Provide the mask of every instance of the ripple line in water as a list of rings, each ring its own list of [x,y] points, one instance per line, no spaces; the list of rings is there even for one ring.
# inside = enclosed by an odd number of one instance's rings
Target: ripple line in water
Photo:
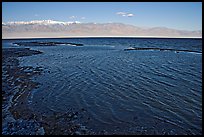
[[[163,122],[165,122],[177,127],[182,129],[184,130],[186,129],[181,126],[169,120],[165,119],[161,117],[156,116],[152,116],[155,118]]]

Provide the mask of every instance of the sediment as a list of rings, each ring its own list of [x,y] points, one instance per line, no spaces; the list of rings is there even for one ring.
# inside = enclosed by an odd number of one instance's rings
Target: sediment
[[[60,42],[14,42],[16,43],[12,43],[17,45],[20,46],[53,46],[66,45],[79,46],[83,46],[83,44],[78,43],[74,43]]]
[[[203,52],[191,50],[185,50],[175,49],[161,48],[146,48],[136,47],[132,47],[130,48],[124,49],[125,51],[132,50],[152,50],[165,51],[175,51],[176,53],[183,52],[190,52],[201,53]]]
[[[28,101],[29,96],[34,88],[38,88],[40,84],[33,81],[32,78],[43,73],[43,67],[22,66],[24,67],[19,66],[19,62],[18,57],[28,56],[35,55],[43,53],[39,51],[31,50],[28,48],[6,48],[2,50],[2,134],[5,135],[76,135],[93,134],[95,133],[88,129],[79,122],[79,119],[84,115],[82,115],[85,109],[78,110],[74,110],[70,109],[71,110],[65,113],[60,113],[54,112],[50,115],[45,114],[41,114],[33,111],[30,107]],[[89,117],[85,119],[90,119]]]

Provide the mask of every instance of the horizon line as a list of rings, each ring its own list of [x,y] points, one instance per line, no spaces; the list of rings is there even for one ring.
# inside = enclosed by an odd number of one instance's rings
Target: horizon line
[[[7,39],[38,39],[49,38],[47,39],[52,38],[195,38],[202,39],[202,37],[196,37],[190,36],[188,37],[186,36],[187,37],[183,36],[179,37],[169,36],[58,36],[54,37],[9,37],[3,38],[3,37],[1,38],[6,40]]]

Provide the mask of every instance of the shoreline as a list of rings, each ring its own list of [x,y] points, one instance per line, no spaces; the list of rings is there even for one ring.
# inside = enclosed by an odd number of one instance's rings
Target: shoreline
[[[44,134],[44,130],[42,126],[40,124],[35,118],[31,118],[32,111],[27,107],[26,100],[30,92],[33,88],[36,88],[37,84],[30,80],[31,77],[35,75],[40,73],[40,68],[24,67],[20,67],[18,57],[29,56],[43,53],[39,51],[30,50],[29,48],[17,48],[19,49],[12,48],[4,49],[3,47],[2,52],[2,100],[3,98],[2,107],[2,134],[7,135],[24,135],[22,134],[31,135],[42,135]],[[15,109],[17,105],[20,105],[22,109],[26,113],[27,120],[23,117],[19,116],[19,112]],[[27,70],[32,70],[28,72],[24,71]]]
[[[96,134],[88,129],[80,123],[80,118],[86,110],[74,110],[73,111],[71,107],[69,112],[63,113],[54,112],[50,115],[44,114],[38,112],[34,112],[29,106],[28,99],[33,89],[38,88],[39,83],[33,82],[32,78],[43,73],[43,69],[42,67],[22,66],[24,67],[19,66],[19,61],[18,57],[29,56],[40,54],[43,54],[40,51],[32,50],[29,48],[3,48],[2,55],[2,134],[5,135],[87,135]]]
[[[151,38],[160,39],[160,38],[167,39],[202,39],[202,37],[184,37],[186,36],[181,37],[165,36],[58,36],[54,37],[11,37],[3,38],[2,36],[2,40],[10,40],[14,39],[12,40],[19,39],[57,39],[72,38],[145,38],[143,39],[147,38]]]

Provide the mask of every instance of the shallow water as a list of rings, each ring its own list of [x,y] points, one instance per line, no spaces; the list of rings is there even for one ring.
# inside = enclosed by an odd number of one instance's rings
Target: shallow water
[[[138,51],[134,50],[128,51],[123,50],[129,47],[145,47],[168,48],[186,50],[193,50],[202,52],[202,39],[147,39],[125,38],[83,38],[73,39],[49,39],[27,40],[17,40],[20,41],[51,41],[81,43],[85,46],[62,46],[40,47],[30,47],[33,49],[43,51],[43,54],[20,58],[20,62],[21,66],[40,66],[44,68],[44,74],[33,79],[41,84],[39,88],[34,90],[30,100],[30,106],[36,111],[43,112],[47,111],[66,112],[70,107],[79,109],[84,108],[91,119],[86,126],[96,131],[105,130],[111,133],[115,131],[122,132],[131,131],[146,130],[159,133],[165,131],[174,134],[184,134],[188,133],[195,134],[202,134],[202,53],[181,52],[177,53],[170,51]],[[12,41],[7,40],[2,43],[8,43]]]

